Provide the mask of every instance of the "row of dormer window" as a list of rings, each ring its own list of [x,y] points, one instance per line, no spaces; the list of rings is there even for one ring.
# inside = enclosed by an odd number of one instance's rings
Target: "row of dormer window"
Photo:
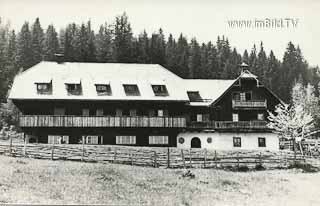
[[[99,96],[112,96],[112,90],[110,84],[95,84],[96,88],[96,91]],[[137,84],[123,84],[124,91],[127,96],[141,96],[139,88]],[[82,88],[81,83],[79,84],[64,84],[66,85],[66,89],[69,95],[81,95],[82,93]],[[36,83],[37,87],[37,90],[38,94],[52,94],[52,84],[51,82],[49,83]],[[167,90],[166,85],[151,85],[153,91],[156,97],[157,96],[169,96],[169,94]]]

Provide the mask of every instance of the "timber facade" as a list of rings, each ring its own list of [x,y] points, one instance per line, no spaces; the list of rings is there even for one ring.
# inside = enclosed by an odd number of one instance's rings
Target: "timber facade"
[[[256,76],[247,71],[242,72],[238,78],[233,80],[184,80],[159,65],[131,64],[96,63],[66,63],[42,62],[16,77],[9,97],[21,112],[19,123],[30,142],[75,144],[79,143],[96,144],[180,147],[185,148],[191,147],[222,148],[217,145],[230,144],[226,148],[237,148],[242,145],[255,144],[259,147],[268,148],[268,141],[274,149],[276,144],[271,130],[267,128],[267,111],[273,111],[276,105],[282,101],[261,84]],[[229,138],[233,140],[229,143],[220,143]],[[223,138],[219,143],[214,143],[215,147],[209,144]],[[245,136],[250,136],[248,142]]]

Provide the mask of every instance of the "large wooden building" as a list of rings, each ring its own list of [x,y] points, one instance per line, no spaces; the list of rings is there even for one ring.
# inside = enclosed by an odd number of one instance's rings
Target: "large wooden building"
[[[9,97],[21,112],[19,123],[29,140],[44,143],[58,143],[75,144],[83,141],[87,144],[132,145],[145,146],[165,146],[185,148],[196,147],[218,149],[262,149],[277,150],[279,146],[278,138],[266,126],[267,110],[273,111],[275,107],[281,101],[273,93],[261,84],[256,76],[244,70],[236,80],[214,80],[182,79],[159,65],[141,64],[95,63],[42,62],[16,76]]]

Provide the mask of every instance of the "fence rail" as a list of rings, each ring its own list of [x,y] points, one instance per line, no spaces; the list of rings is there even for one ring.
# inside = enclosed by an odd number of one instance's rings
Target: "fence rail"
[[[138,116],[134,117],[118,116],[66,116],[44,115],[21,115],[19,118],[19,123],[20,127],[154,127],[177,128],[182,128],[186,127],[186,117],[152,117]]]
[[[237,151],[217,151],[202,149],[195,149],[161,148],[136,147],[122,146],[94,145],[81,145],[61,144],[57,145],[41,144],[12,143],[12,141],[7,142],[0,142],[0,154],[21,157],[25,157],[41,159],[62,160],[69,160],[93,162],[108,162],[143,166],[154,167],[177,168],[221,168],[231,166],[239,167],[242,165],[249,167],[254,167],[257,165],[262,165],[267,168],[272,168],[285,167],[294,161],[305,162],[310,162],[316,166],[320,166],[320,159],[314,158],[308,158],[298,154],[295,160],[292,152],[277,152]]]

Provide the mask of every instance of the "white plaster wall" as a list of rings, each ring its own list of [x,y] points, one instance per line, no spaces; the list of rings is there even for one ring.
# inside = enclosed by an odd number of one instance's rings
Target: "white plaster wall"
[[[187,149],[191,147],[191,139],[194,137],[198,137],[201,141],[201,148],[214,149],[229,150],[233,149],[260,150],[279,150],[279,140],[276,134],[272,133],[220,133],[216,132],[212,133],[198,132],[186,132],[178,134],[177,139],[177,147],[180,148]],[[233,147],[233,137],[241,137],[241,147]],[[258,137],[262,137],[266,138],[266,147],[258,147]],[[185,141],[182,145],[178,142],[180,137],[183,137]],[[212,142],[208,144],[207,140],[208,136],[212,138]]]

